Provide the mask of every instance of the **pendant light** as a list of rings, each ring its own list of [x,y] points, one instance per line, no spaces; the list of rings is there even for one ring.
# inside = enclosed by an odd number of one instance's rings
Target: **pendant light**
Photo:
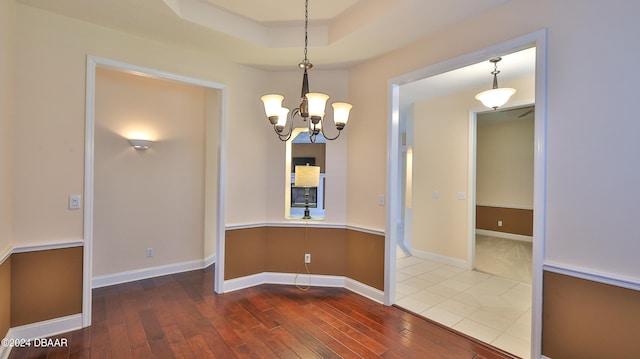
[[[295,116],[299,116],[308,123],[309,136],[311,143],[315,142],[316,136],[321,133],[328,140],[333,140],[337,139],[347,123],[352,105],[344,102],[337,102],[332,104],[334,111],[334,121],[335,127],[338,131],[337,135],[333,137],[327,137],[324,131],[325,126],[323,126],[326,103],[329,98],[328,94],[318,93],[313,93],[309,91],[308,77],[308,72],[313,66],[307,58],[308,44],[308,0],[305,0],[305,15],[304,60],[298,65],[303,71],[303,76],[301,96],[301,101],[300,106],[292,110],[282,107],[284,96],[277,94],[269,94],[261,97],[265,109],[265,113],[270,123],[273,125],[274,131],[281,141],[288,141],[292,135]]]
[[[487,90],[479,93],[474,97],[483,103],[487,107],[492,108],[495,110],[499,107],[505,104],[509,99],[516,91],[515,89],[511,88],[499,88],[498,85],[497,74],[501,72],[497,68],[497,63],[501,61],[501,57],[496,57],[489,60],[490,62],[494,64],[494,69],[491,73],[493,76],[493,85],[491,90]]]

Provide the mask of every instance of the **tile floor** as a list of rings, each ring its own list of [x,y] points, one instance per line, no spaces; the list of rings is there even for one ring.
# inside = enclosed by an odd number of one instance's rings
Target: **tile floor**
[[[400,306],[526,359],[530,358],[531,316],[531,279],[527,282],[477,271],[471,271],[425,259],[410,256],[397,259],[396,304]]]

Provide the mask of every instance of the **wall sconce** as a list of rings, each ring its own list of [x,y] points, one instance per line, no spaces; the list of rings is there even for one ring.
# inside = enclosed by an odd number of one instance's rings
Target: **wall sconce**
[[[304,187],[305,191],[305,209],[303,219],[311,219],[309,208],[310,188],[319,186],[320,168],[319,166],[295,166],[295,187]]]
[[[139,151],[144,151],[148,149],[153,145],[153,141],[149,140],[139,139],[128,139],[128,141],[132,147]]]

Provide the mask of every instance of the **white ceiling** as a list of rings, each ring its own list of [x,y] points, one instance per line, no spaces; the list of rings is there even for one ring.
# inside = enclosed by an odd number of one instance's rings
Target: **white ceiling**
[[[21,3],[142,37],[197,49],[227,60],[266,69],[295,69],[303,57],[304,33],[304,0],[16,0]],[[326,69],[345,68],[409,44],[442,28],[506,3],[511,0],[309,0],[309,58],[316,67]]]
[[[443,96],[458,92],[485,87],[488,91],[491,87],[493,78],[491,73],[495,67],[492,63],[486,61],[409,83],[400,87],[400,105],[402,109],[416,101]],[[500,72],[498,76],[499,86],[501,82],[528,76],[535,75],[536,48],[529,48],[515,53],[501,55],[502,60],[497,65]]]
[[[297,70],[299,61],[303,60],[305,0],[16,0],[20,3],[141,37],[195,49],[225,60],[269,70]],[[308,57],[316,69],[343,69],[407,45],[446,27],[504,4],[512,0],[309,0],[309,46]],[[492,66],[488,61],[401,86],[401,105],[405,106],[417,100],[482,86],[490,87]],[[500,81],[535,73],[535,52],[530,50],[520,53],[503,55],[503,60],[499,63]]]

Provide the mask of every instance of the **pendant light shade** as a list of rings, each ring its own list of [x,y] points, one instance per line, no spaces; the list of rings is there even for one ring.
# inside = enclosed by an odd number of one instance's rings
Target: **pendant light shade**
[[[497,68],[497,63],[501,61],[501,57],[495,57],[489,61],[494,64],[494,69],[491,73],[493,76],[493,84],[492,89],[481,92],[476,95],[475,98],[483,103],[484,106],[491,108],[495,110],[499,107],[505,104],[509,99],[516,91],[515,89],[511,88],[499,88],[498,85],[497,74],[501,72]]]
[[[505,104],[509,99],[516,91],[515,89],[511,88],[497,88],[495,89],[487,90],[477,94],[475,98],[483,103],[483,105],[487,107],[496,109],[501,106]]]

